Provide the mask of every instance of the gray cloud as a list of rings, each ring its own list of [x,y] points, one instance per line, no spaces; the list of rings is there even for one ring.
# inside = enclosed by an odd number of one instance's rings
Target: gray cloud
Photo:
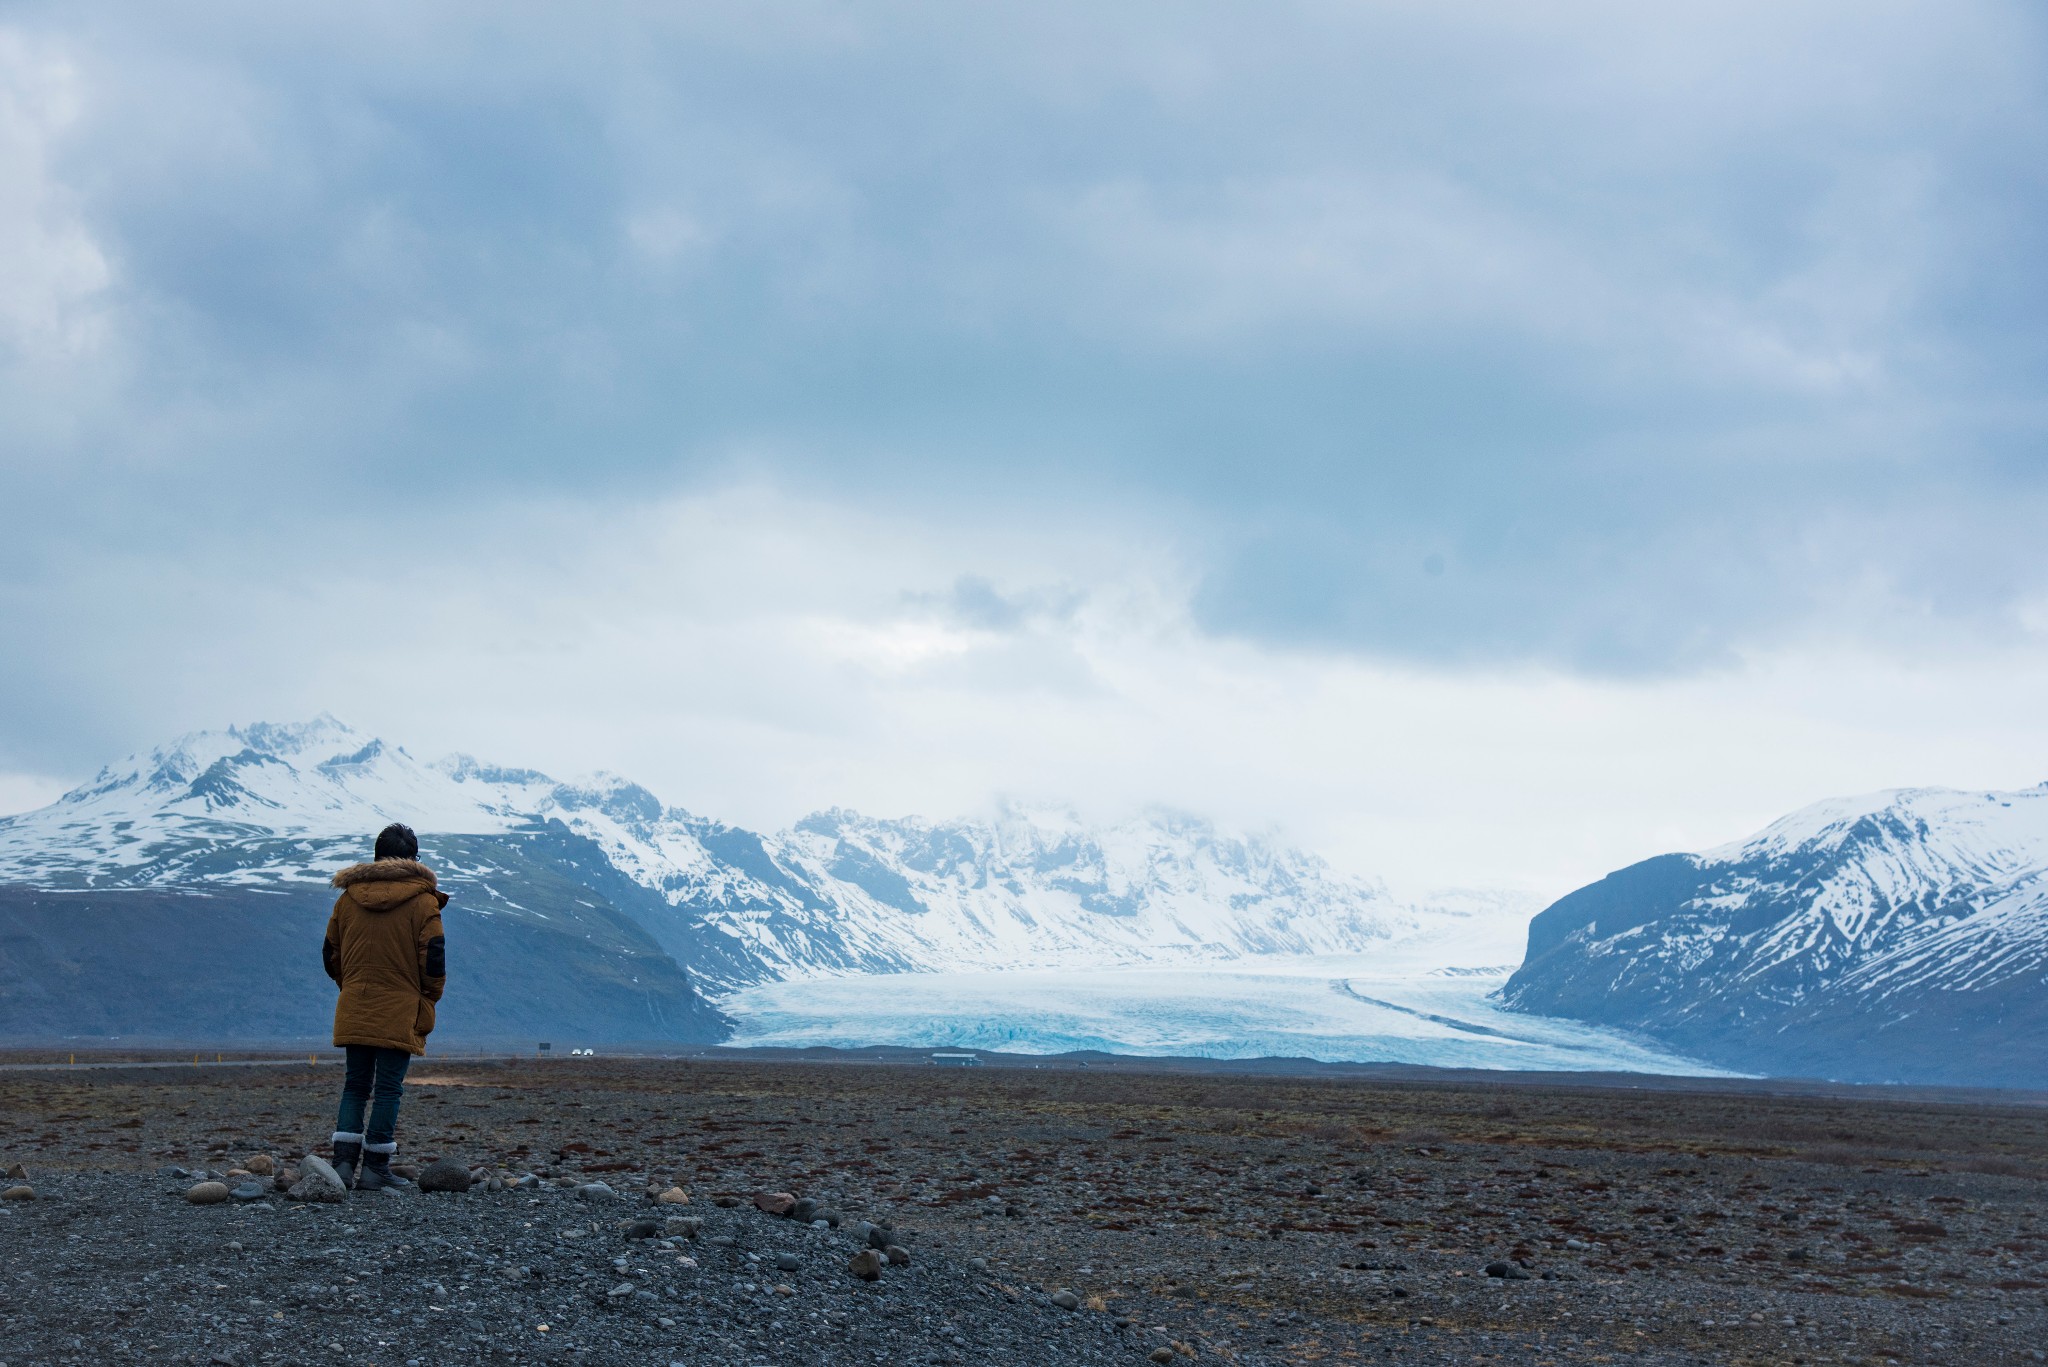
[[[2024,633],[2048,582],[2033,530],[2048,507],[2039,378],[2048,359],[2048,92],[2037,9],[1992,3],[1735,5],[1684,15],[1607,2],[1548,8],[1091,6],[647,7],[14,5],[0,33],[0,242],[19,264],[0,288],[0,492],[14,515],[0,565],[9,635],[40,648],[8,699],[37,734],[94,730],[72,681],[86,659],[139,671],[154,641],[117,602],[189,580],[196,600],[260,578],[265,594],[318,594],[336,517],[402,500],[415,535],[488,537],[487,506],[510,497],[583,503],[595,519],[652,496],[757,478],[943,522],[963,510],[1157,537],[1184,560],[1201,628],[1258,642],[1452,665],[1531,663],[1620,675],[1703,669],[1818,632],[1884,641]],[[1011,601],[954,585],[953,610],[995,627]],[[191,602],[165,606],[184,640],[210,620]]]

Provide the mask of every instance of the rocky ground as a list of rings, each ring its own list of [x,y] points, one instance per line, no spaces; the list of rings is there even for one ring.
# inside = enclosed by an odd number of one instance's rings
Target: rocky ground
[[[408,1087],[400,1159],[483,1178],[470,1191],[297,1202],[269,1186],[259,1154],[290,1160],[329,1129],[334,1066],[0,1072],[0,1170],[19,1162],[33,1198],[0,1200],[0,1364],[134,1362],[1117,1363],[1208,1358],[1234,1362],[1998,1363],[2048,1361],[2048,1109],[1906,1098],[1875,1092],[1816,1095],[1196,1074],[1125,1066],[963,1069],[725,1058],[421,1063]],[[756,1208],[767,1192],[807,1197],[823,1226]],[[849,1268],[869,1244],[899,1246],[899,1260],[867,1280]],[[245,1191],[212,1205],[191,1204],[189,1189],[213,1174]]]

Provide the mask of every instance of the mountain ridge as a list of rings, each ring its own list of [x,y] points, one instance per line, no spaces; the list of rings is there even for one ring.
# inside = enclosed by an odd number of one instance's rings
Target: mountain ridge
[[[111,765],[44,808],[0,819],[0,885],[76,893],[187,889],[312,892],[335,866],[359,858],[370,834],[391,819],[415,826],[476,933],[570,936],[636,963],[651,950],[670,961],[698,999],[771,979],[843,973],[1212,962],[1270,953],[1356,952],[1416,930],[1432,913],[1394,900],[1378,882],[1338,874],[1318,858],[1258,837],[1228,835],[1198,817],[1161,811],[1097,827],[1061,810],[1004,805],[985,820],[880,819],[830,807],[767,836],[667,805],[638,783],[604,772],[561,783],[544,773],[455,754],[430,763],[324,715],[307,722],[198,731]],[[710,1004],[673,999],[662,1011],[710,1020]],[[579,879],[608,891],[589,905],[568,891]]]
[[[1509,1008],[1629,1028],[1714,1061],[1868,1081],[1976,1081],[2038,1086],[2048,1079],[2048,784],[2009,792],[1944,788],[1903,788],[1818,802],[1782,817],[1752,835],[1700,853],[1656,855],[1566,895],[1532,919],[1525,961],[1500,992]]]

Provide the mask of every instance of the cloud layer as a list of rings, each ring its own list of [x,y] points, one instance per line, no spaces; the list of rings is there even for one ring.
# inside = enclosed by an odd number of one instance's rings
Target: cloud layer
[[[838,641],[871,680],[903,661],[956,675],[963,725],[997,726],[1023,693],[1176,709],[1111,666],[1168,632],[1190,668],[1451,680],[1679,694],[1823,657],[1909,673],[1928,659],[2034,659],[2048,627],[2043,371],[2048,362],[2048,33],[2023,3],[1731,4],[1687,14],[1615,2],[1555,6],[1285,5],[744,6],[14,5],[0,34],[0,494],[13,515],[0,552],[0,616],[19,663],[0,676],[0,769],[57,775],[236,705],[387,709],[385,652],[335,646],[395,615],[473,653],[429,655],[535,728],[571,735],[592,680],[550,668],[514,688],[453,605],[482,602],[504,649],[605,662],[597,672],[740,739],[913,726],[869,687],[816,687],[822,641]],[[678,622],[706,631],[727,603],[721,650],[793,651],[776,670],[693,668]],[[927,773],[933,791],[1002,785],[1009,760],[992,754]],[[676,560],[651,509],[721,550]],[[748,639],[749,622],[801,622],[806,644]],[[690,600],[648,638],[631,635],[663,594]]]

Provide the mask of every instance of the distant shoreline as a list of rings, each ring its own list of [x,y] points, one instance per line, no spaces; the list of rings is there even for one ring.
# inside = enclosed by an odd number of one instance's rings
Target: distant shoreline
[[[1558,1091],[1634,1091],[1909,1102],[1937,1105],[2014,1105],[2048,1107],[2048,1090],[1911,1084],[1857,1083],[1786,1077],[1723,1077],[1622,1072],[1450,1068],[1406,1063],[1326,1062],[1296,1057],[1221,1059],[1086,1052],[1042,1055],[968,1049],[995,1071],[1089,1070],[1148,1074],[1282,1076],[1299,1080],[1463,1088],[1488,1087]],[[0,1072],[118,1071],[339,1065],[340,1053],[325,1042],[256,1047],[247,1045],[74,1048],[67,1044],[0,1043]],[[602,1046],[597,1063],[673,1063],[750,1062],[863,1066],[930,1066],[931,1049],[895,1046],[833,1047],[678,1046],[652,1043]],[[432,1086],[434,1065],[586,1066],[561,1047],[547,1055],[506,1046],[458,1047],[430,1053],[416,1065],[415,1083]]]

